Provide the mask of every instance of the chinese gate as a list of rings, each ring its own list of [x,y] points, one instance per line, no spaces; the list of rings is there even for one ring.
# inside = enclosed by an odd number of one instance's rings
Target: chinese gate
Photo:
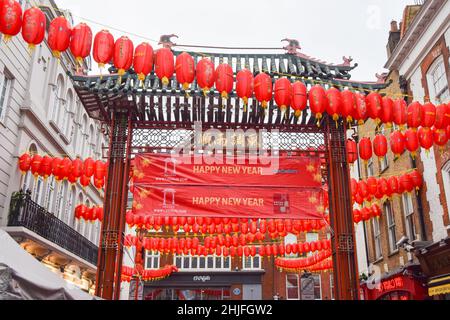
[[[109,165],[104,207],[105,213],[99,251],[96,295],[108,299],[119,299],[125,223],[129,185],[130,162],[135,154],[146,152],[167,153],[193,140],[194,128],[200,123],[203,129],[225,130],[230,129],[265,131],[263,144],[277,146],[280,151],[309,154],[313,152],[322,158],[323,183],[328,184],[333,255],[336,298],[343,300],[357,300],[359,296],[359,280],[357,267],[349,172],[346,153],[346,123],[341,120],[336,124],[330,117],[325,116],[318,127],[316,118],[307,109],[300,118],[296,118],[292,110],[283,115],[272,100],[266,111],[259,107],[256,99],[250,99],[248,107],[244,109],[243,102],[234,94],[230,94],[227,100],[223,100],[219,92],[212,90],[205,95],[194,81],[189,91],[185,92],[174,78],[165,88],[154,74],[149,75],[142,84],[132,70],[121,79],[115,74],[101,76],[72,76],[78,95],[90,116],[107,124],[110,143],[108,155]],[[351,82],[349,72],[353,69],[347,61],[341,65],[327,64],[292,51],[287,54],[243,54],[191,53],[196,63],[205,55],[217,64],[227,62],[236,73],[244,67],[256,74],[266,72],[275,80],[285,75],[293,82],[299,79],[309,86],[318,82],[328,86],[348,87],[353,90],[365,91],[382,89],[383,85],[376,84]],[[276,135],[270,130],[278,130]],[[176,56],[182,52],[173,52]]]

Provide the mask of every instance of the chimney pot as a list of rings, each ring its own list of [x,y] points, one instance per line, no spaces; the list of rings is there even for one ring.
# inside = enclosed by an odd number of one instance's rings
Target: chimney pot
[[[398,32],[399,30],[399,29],[397,21],[393,20],[392,22],[391,20],[391,32]]]

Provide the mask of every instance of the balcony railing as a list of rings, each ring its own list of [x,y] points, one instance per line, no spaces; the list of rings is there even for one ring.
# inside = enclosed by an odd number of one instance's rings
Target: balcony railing
[[[44,208],[40,206],[31,200],[31,192],[25,192],[21,191],[13,194],[10,206],[10,210],[8,222],[8,227],[23,227],[33,232],[77,256],[94,265],[97,265],[98,253],[98,247],[71,227],[60,220],[54,215],[50,213]]]

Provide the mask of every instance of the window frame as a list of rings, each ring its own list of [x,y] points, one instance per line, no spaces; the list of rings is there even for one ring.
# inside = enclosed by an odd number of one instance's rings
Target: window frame
[[[415,215],[412,196],[408,193],[404,193],[401,198],[403,215],[405,220],[405,227],[406,235],[410,241],[418,240],[417,239],[417,234],[416,230],[415,219],[414,220]]]
[[[6,69],[1,73],[0,74],[0,123],[5,123],[6,119],[7,112],[9,108],[9,106],[11,95],[14,78],[10,76],[9,75]],[[3,90],[5,91],[3,95]],[[6,88],[5,85],[5,81],[6,83]],[[3,98],[3,102],[1,101]]]
[[[386,216],[386,223],[388,234],[389,253],[392,254],[398,252],[397,241],[397,237],[396,224],[395,217],[391,202],[387,201],[383,203],[383,210]]]
[[[161,258],[161,253],[158,251],[151,251],[145,250],[145,269],[148,270],[157,270],[160,268]],[[149,265],[149,260],[151,261],[150,266]],[[156,263],[156,268],[155,265],[155,261]]]
[[[381,239],[381,231],[380,220],[377,218],[373,219],[372,220],[372,225],[374,240],[374,246],[375,260],[379,260],[383,258],[382,246]]]
[[[260,255],[255,255],[254,257],[252,256],[247,257],[245,256],[242,257],[242,270],[247,271],[259,270],[263,270],[262,265],[262,260]],[[255,261],[258,261],[259,267],[255,267]],[[247,267],[247,262],[250,262],[250,267]]]
[[[292,301],[296,301],[301,300],[301,296],[300,287],[301,279],[299,275],[297,274],[288,273],[287,275],[286,273],[286,299]],[[289,295],[289,289],[293,289],[296,288],[297,290],[297,294],[298,294],[297,298],[290,298]],[[288,280],[289,277],[295,277],[297,282],[297,286],[292,286]]]
[[[447,75],[445,67],[445,63],[443,55],[440,55],[433,63],[429,69],[426,76],[427,77],[430,94],[430,101],[433,95],[433,99],[436,104],[447,103],[450,99],[450,88],[447,79]],[[436,78],[436,73],[439,71],[443,71],[437,79]],[[442,80],[447,82],[440,88],[440,83]],[[446,94],[446,96],[443,95]]]
[[[177,254],[173,256],[174,265],[177,266],[180,272],[201,272],[205,271],[224,272],[230,272],[232,265],[231,257],[218,256],[214,255],[202,256],[178,255]],[[197,259],[197,268],[193,268],[192,263],[194,258]],[[217,263],[217,259],[221,259],[221,268],[216,267]],[[213,267],[208,267],[208,263],[212,260]],[[229,267],[225,269],[226,260],[228,260]],[[204,264],[204,268],[201,268],[200,265],[203,260]],[[177,259],[182,259],[180,264],[177,263]],[[186,260],[188,260],[187,267],[185,267]]]
[[[321,301],[323,297],[322,286],[322,279],[320,274],[313,274],[312,276],[314,279],[314,292],[315,300],[317,301]],[[318,286],[320,294],[320,296],[318,299],[316,296],[316,292],[317,286]],[[318,278],[318,282],[316,281]]]

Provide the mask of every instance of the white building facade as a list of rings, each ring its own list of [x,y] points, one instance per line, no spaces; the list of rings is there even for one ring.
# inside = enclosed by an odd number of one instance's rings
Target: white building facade
[[[85,159],[91,157],[95,160],[103,160],[103,151],[107,145],[101,124],[89,118],[77,96],[67,72],[75,72],[75,59],[68,53],[63,54],[60,61],[54,58],[46,40],[30,53],[20,34],[6,44],[2,41],[0,48],[0,141],[0,227],[4,228],[29,252],[53,270],[86,290],[92,290],[95,281],[96,263],[96,251],[100,235],[100,223],[91,224],[74,219],[74,212],[76,205],[84,203],[90,207],[103,204],[103,192],[98,190],[92,185],[84,190],[80,184],[72,185],[67,181],[58,182],[52,177],[46,180],[42,178],[35,179],[30,173],[24,176],[18,171],[18,157],[27,152],[56,157],[68,157],[73,160],[77,158]],[[50,236],[39,234],[29,226],[9,226],[10,205],[13,195],[22,189],[31,191],[28,201],[33,204],[23,210],[30,211],[29,219],[37,212],[53,216],[49,232],[60,232],[61,236],[56,240]],[[61,14],[53,0],[38,1],[47,17],[47,29],[51,20]],[[92,252],[82,254],[82,248],[77,243],[89,244]],[[31,6],[30,1],[21,0],[24,10]],[[68,20],[72,22],[71,13],[65,13]],[[89,69],[89,60],[84,68]]]

